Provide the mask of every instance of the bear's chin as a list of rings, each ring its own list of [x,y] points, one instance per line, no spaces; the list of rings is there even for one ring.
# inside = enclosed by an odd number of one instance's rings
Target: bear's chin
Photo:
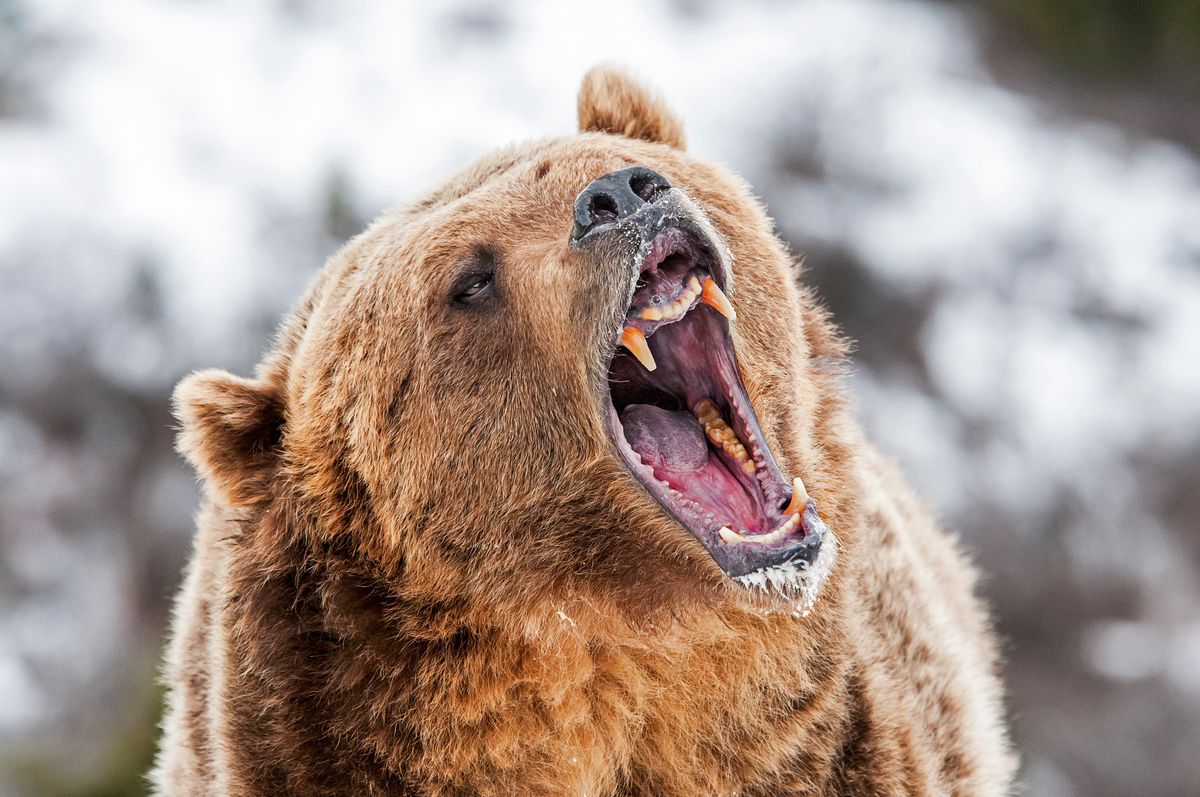
[[[741,379],[728,325],[737,318],[728,297],[728,270],[715,243],[700,226],[680,219],[660,225],[637,252],[638,279],[607,374],[607,428],[618,455],[633,478],[660,507],[699,541],[726,575],[742,585],[811,603],[833,562],[836,544],[799,477],[787,480],[775,461]]]

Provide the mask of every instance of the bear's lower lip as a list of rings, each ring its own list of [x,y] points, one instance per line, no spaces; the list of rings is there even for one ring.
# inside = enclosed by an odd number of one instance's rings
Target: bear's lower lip
[[[764,437],[740,377],[729,329],[733,308],[725,297],[725,273],[713,252],[717,249],[694,229],[666,227],[645,247],[638,284],[626,315],[625,328],[609,366],[607,408],[609,432],[623,464],[659,505],[698,539],[722,570],[743,583],[763,585],[767,581],[782,589],[800,581],[819,553],[826,530],[800,479],[785,480]]]

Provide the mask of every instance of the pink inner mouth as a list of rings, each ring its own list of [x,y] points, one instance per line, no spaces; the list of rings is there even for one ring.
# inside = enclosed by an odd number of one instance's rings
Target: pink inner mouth
[[[735,576],[813,555],[820,540],[808,540],[805,529],[818,519],[811,501],[801,495],[793,502],[793,490],[775,463],[740,378],[725,315],[733,313],[720,289],[724,276],[710,249],[696,236],[671,228],[662,231],[649,248],[625,321],[623,340],[644,336],[645,351],[639,356],[620,348],[609,365],[610,427],[617,447],[630,470],[661,505],[695,535],[725,571]]]
[[[791,495],[758,431],[727,347],[718,345],[723,319],[709,307],[698,307],[676,322],[660,324],[647,340],[658,367],[650,373],[633,356],[615,358],[609,377],[625,441],[659,483],[665,483],[710,531],[727,525],[737,532],[768,533],[789,519],[782,511]],[[702,424],[697,415],[705,403],[715,408],[719,418],[715,423]]]
[[[752,483],[753,477],[747,475],[733,457],[710,443],[692,412],[675,412],[652,405],[632,404],[621,413],[621,421],[631,447],[652,470],[655,477],[701,506],[716,518],[727,520],[729,525],[744,531],[769,531],[767,514],[761,504],[761,493]]]

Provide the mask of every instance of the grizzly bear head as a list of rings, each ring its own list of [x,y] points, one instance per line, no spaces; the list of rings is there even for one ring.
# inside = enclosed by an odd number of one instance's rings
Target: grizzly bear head
[[[850,544],[849,441],[836,388],[844,346],[810,295],[797,285],[798,269],[744,181],[685,152],[681,125],[660,101],[616,70],[601,67],[587,74],[579,98],[580,134],[511,147],[480,160],[419,201],[385,215],[333,257],[290,317],[254,380],[213,371],[192,374],[176,390],[182,449],[206,480],[210,498],[260,544],[342,545],[408,595],[433,595],[527,618],[530,605],[583,607],[626,617],[730,602],[770,610],[811,602],[830,568],[836,546]]]

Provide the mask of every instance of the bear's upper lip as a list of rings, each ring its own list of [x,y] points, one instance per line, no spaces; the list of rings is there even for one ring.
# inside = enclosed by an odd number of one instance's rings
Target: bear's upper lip
[[[638,278],[608,370],[607,427],[622,463],[658,504],[696,537],[726,574],[748,585],[773,585],[783,592],[800,584],[820,553],[826,529],[800,478],[785,480],[764,437],[738,371],[729,325],[736,312],[727,297],[728,269],[713,239],[688,218],[671,218],[659,212],[635,225],[643,242],[633,260],[638,264]]]

